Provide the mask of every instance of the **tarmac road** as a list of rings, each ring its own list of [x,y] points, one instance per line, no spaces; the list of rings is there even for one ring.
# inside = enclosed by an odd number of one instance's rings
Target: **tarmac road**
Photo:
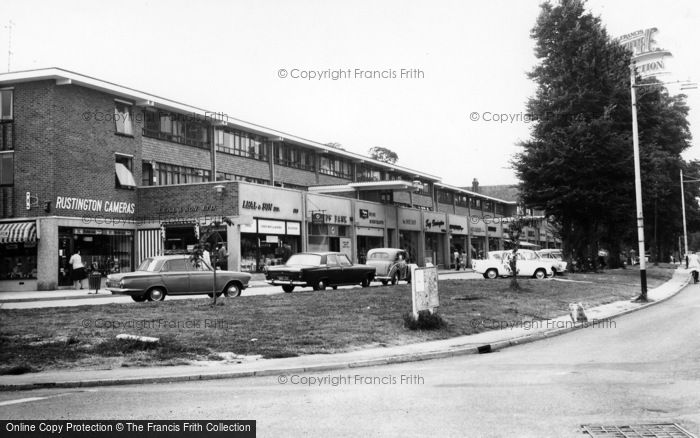
[[[581,437],[580,424],[626,425],[644,423],[677,422],[696,435],[700,430],[700,285],[689,285],[683,292],[660,304],[616,318],[614,322],[487,354],[384,366],[250,378],[152,385],[137,385],[79,390],[58,389],[0,393],[0,419],[257,419],[258,436],[354,436],[535,437]]]

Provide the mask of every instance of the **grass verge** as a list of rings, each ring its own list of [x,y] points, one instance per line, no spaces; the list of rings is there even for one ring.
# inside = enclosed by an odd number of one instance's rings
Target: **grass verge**
[[[445,280],[439,282],[440,305],[439,313],[445,324],[437,330],[410,330],[405,327],[403,317],[411,308],[410,285],[332,290],[229,299],[223,306],[211,306],[204,300],[186,300],[89,306],[11,310],[0,310],[0,374],[17,374],[51,369],[70,368],[98,369],[127,366],[184,364],[192,360],[217,360],[221,355],[261,355],[267,359],[308,354],[333,353],[371,347],[399,345],[471,334],[489,329],[489,325],[478,321],[518,322],[552,318],[568,313],[568,303],[581,301],[587,307],[634,297],[639,294],[639,272],[636,268],[592,274],[569,274],[558,280],[519,279],[522,291],[510,292],[508,279],[486,280]],[[647,275],[650,290],[672,277],[672,268],[649,267]],[[156,344],[114,339],[120,333],[160,338]]]

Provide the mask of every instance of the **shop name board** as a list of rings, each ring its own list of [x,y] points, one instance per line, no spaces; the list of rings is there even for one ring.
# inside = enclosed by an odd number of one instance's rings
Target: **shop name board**
[[[280,208],[274,205],[273,203],[259,202],[247,200],[243,200],[241,207],[244,209],[260,211],[267,212],[279,212]]]
[[[363,220],[367,220],[368,223],[374,225],[384,225],[385,221],[382,219],[376,219],[377,216],[375,212],[370,211],[367,209],[360,209],[359,212],[359,218]]]
[[[450,230],[461,231],[465,230],[464,229],[461,225],[454,224],[450,224],[449,226]]]
[[[347,216],[341,215],[336,215],[326,214],[315,212],[312,215],[312,224],[325,224],[327,223],[346,224],[349,222]]]
[[[58,196],[56,202],[56,208],[66,210],[78,210],[96,212],[112,213],[131,214],[135,213],[135,204],[121,201],[100,200],[85,198],[66,197]]]
[[[191,206],[169,207],[163,207],[158,210],[158,214],[173,214],[186,213],[207,212],[212,212],[216,211],[216,205],[204,205],[202,206]]]
[[[402,219],[402,224],[405,225],[417,225],[417,220],[415,219]]]

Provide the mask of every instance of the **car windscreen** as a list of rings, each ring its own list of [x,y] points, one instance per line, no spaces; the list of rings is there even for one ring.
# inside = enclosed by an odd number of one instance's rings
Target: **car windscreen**
[[[292,255],[286,263],[288,265],[306,265],[317,266],[321,264],[321,256],[316,254],[296,254]]]
[[[387,252],[383,252],[379,251],[378,252],[374,252],[370,253],[368,258],[371,259],[389,259],[390,256],[389,255]]]

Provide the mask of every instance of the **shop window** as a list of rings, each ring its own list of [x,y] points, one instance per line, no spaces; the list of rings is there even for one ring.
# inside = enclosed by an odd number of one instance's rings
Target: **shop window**
[[[13,89],[2,89],[0,92],[0,120],[13,120]]]
[[[442,190],[438,190],[438,201],[439,203],[448,204],[453,204],[454,200],[453,193]]]
[[[0,186],[10,186],[14,185],[13,171],[14,169],[14,152],[10,151],[0,152]]]
[[[133,159],[131,156],[121,155],[117,154],[115,158],[115,187],[125,189],[133,189],[136,185],[132,172],[133,166]]]
[[[126,135],[133,136],[133,118],[132,114],[133,108],[132,104],[126,102],[120,101],[115,101],[115,119],[116,131],[118,134],[122,134]]]

